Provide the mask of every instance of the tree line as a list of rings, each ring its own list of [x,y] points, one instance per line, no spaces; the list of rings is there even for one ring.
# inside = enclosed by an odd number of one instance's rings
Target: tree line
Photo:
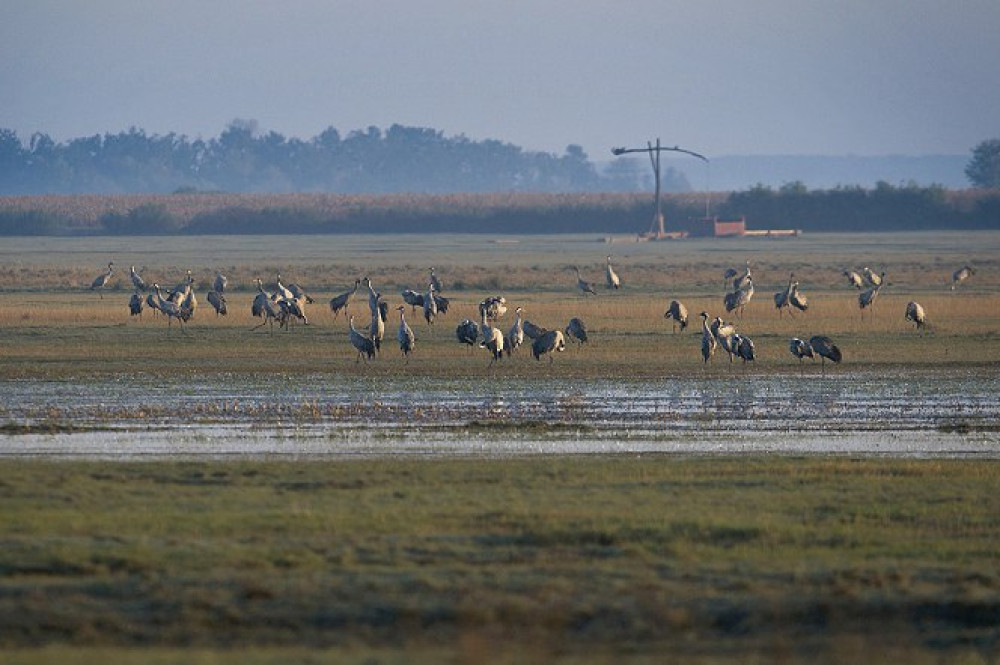
[[[579,145],[569,145],[563,155],[526,151],[517,146],[495,140],[473,141],[464,136],[448,137],[438,130],[394,125],[384,131],[374,126],[343,135],[333,126],[309,140],[286,137],[274,131],[260,132],[255,121],[235,120],[219,136],[206,140],[174,134],[150,135],[140,129],[78,138],[59,143],[45,133],[36,133],[24,144],[13,130],[0,128],[0,196],[99,193],[160,193],[202,191],[291,193],[296,192],[377,193],[414,192],[434,194],[458,192],[552,192],[639,191],[650,187],[649,167],[639,159],[617,160],[600,172]],[[673,169],[665,174],[665,191],[690,191],[690,186],[682,173]]]
[[[484,233],[505,234],[566,233],[634,234],[649,230],[653,212],[652,197],[647,193],[559,194],[516,193],[448,195],[233,195],[215,194],[114,197],[32,197],[0,198],[0,235],[114,234],[118,235],[370,233]],[[939,187],[895,186],[882,182],[873,188],[849,187],[813,191],[796,182],[777,188],[759,186],[746,191],[712,194],[711,213],[723,220],[745,217],[749,229],[792,228],[810,232],[860,232],[947,229],[979,230],[1000,228],[1000,190],[947,190]],[[668,230],[679,220],[705,216],[706,195],[691,193],[665,195],[664,210]]]

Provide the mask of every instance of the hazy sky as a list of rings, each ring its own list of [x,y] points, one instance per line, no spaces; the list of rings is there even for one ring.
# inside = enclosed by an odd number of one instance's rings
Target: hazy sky
[[[738,154],[966,154],[983,139],[1000,137],[1000,3],[996,0],[716,0],[512,0],[279,0],[6,0],[0,13],[0,125],[14,130],[26,141],[37,130],[60,140],[139,127],[154,135],[175,132],[192,138],[217,136],[233,118],[257,120],[260,128],[307,140],[331,125],[342,131],[398,124],[433,128],[476,140],[494,138],[533,150],[561,153],[569,143],[582,145],[591,158],[605,159],[613,145],[641,146],[655,138],[714,156]]]

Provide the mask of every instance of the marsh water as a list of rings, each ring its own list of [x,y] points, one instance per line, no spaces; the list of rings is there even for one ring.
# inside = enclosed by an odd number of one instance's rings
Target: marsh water
[[[1000,377],[990,369],[855,371],[820,374],[811,368],[781,374],[651,380],[567,380],[500,378],[473,380],[380,377],[360,380],[318,375],[210,375],[169,379],[138,374],[113,380],[0,381],[5,400],[0,409],[0,456],[86,456],[106,458],[251,455],[277,456],[480,455],[672,452],[682,454],[812,454],[1000,457]]]

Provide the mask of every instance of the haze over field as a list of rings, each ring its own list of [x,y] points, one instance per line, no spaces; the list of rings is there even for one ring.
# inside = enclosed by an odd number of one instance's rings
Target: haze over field
[[[995,64],[1000,61],[1000,4],[990,0],[945,4],[928,0],[807,4],[790,0],[694,2],[542,2],[470,3],[451,0],[358,2],[321,0],[136,3],[125,0],[41,0],[7,5],[0,28],[0,123],[25,138],[40,130],[58,141],[137,126],[149,132],[214,137],[235,117],[256,119],[262,128],[306,139],[333,125],[343,131],[397,123],[435,128],[474,139],[497,138],[529,149],[561,153],[568,144],[580,144],[593,159],[603,159],[613,145],[639,144],[656,137],[710,155],[966,155],[979,141],[1000,134]]]

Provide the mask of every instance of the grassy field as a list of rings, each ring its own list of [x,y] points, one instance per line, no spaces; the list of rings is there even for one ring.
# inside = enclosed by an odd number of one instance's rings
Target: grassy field
[[[137,462],[0,459],[0,662],[258,663],[299,662],[413,663],[830,662],[989,663],[1000,659],[1000,530],[997,461],[788,458],[700,459],[650,455],[490,459],[252,460]],[[649,243],[583,237],[5,238],[0,253],[0,379],[126,381],[129,376],[265,376],[468,377],[472,386],[491,377],[565,377],[570,383],[612,378],[802,372],[786,349],[789,336],[830,335],[845,352],[837,373],[904,366],[922,373],[962,370],[988,375],[1000,366],[1000,232]],[[366,274],[394,307],[403,288],[423,289],[430,265],[444,281],[454,308],[431,328],[406,310],[419,342],[407,365],[394,344],[396,313],[387,324],[387,352],[371,363],[356,363],[344,317],[334,319],[325,302]],[[562,328],[573,315],[585,319],[593,337],[587,346],[538,363],[523,353],[487,369],[488,357],[457,344],[453,329],[488,294],[508,297],[507,328],[517,305],[537,324]],[[757,292],[737,328],[755,339],[759,359],[745,370],[719,357],[705,368],[699,354],[700,320],[676,335],[662,315],[671,298],[683,299],[690,311],[722,315],[723,271],[751,260]],[[128,265],[146,266],[145,276],[172,286],[191,268],[202,305],[184,332],[151,315],[128,317]],[[277,271],[314,294],[309,325],[269,334],[248,314],[255,277],[272,282]],[[866,265],[887,272],[890,284],[864,319],[840,271]],[[771,299],[793,270],[812,306],[794,318],[777,315]],[[575,289],[574,264],[600,286],[609,252],[627,288],[584,298]],[[216,318],[203,298],[216,268],[230,276],[230,316]],[[927,309],[933,333],[919,337],[902,314],[910,298]],[[119,268],[117,282],[102,297],[87,288],[109,259]],[[950,272],[968,262],[978,270],[971,282],[951,292]],[[366,323],[368,309],[361,293],[353,312]]]
[[[703,662],[995,662],[1000,646],[1000,465],[995,462],[798,459],[702,459],[586,457],[484,460],[255,461],[148,463],[0,461],[4,509],[0,521],[0,643],[7,662],[205,662],[273,662],[301,657],[359,662]]]

